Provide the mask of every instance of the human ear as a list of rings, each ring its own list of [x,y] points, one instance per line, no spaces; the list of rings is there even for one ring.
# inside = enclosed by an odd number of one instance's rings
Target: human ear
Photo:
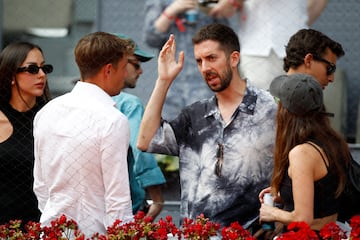
[[[309,67],[311,64],[312,59],[313,61],[313,54],[309,53],[307,53],[304,58],[304,63],[306,67]]]
[[[233,51],[230,56],[231,65],[237,67],[239,63],[240,59],[240,52],[236,51]]]

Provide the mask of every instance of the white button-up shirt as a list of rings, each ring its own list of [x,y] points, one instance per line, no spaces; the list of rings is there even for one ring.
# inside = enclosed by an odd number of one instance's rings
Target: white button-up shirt
[[[115,103],[109,95],[96,85],[79,81],[71,92],[52,100],[39,111],[34,121],[35,155],[34,178],[34,190],[39,202],[39,208],[42,213],[40,221],[43,225],[50,225],[51,221],[63,214],[77,222],[81,231],[88,237],[97,232],[102,234],[106,232],[106,227],[112,224],[117,218],[127,222],[132,220],[132,213],[127,162],[127,155],[130,134],[127,118],[114,107]]]

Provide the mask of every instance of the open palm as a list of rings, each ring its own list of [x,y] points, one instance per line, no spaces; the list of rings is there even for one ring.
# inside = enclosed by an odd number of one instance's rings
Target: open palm
[[[176,61],[176,43],[174,35],[170,35],[170,36],[168,40],[164,45],[160,53],[158,60],[158,69],[159,79],[163,80],[164,81],[172,82],[180,72],[182,70],[184,62],[184,53],[182,50],[179,54],[178,61]]]

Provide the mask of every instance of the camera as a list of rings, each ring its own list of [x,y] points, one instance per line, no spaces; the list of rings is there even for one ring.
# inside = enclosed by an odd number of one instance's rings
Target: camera
[[[199,6],[204,7],[212,7],[218,3],[218,0],[198,0],[198,2]]]
[[[209,13],[210,9],[214,7],[218,2],[218,0],[197,0],[198,2],[199,9],[203,12],[207,14]]]
[[[218,2],[218,0],[197,0],[198,4],[198,8],[189,10],[185,13],[186,21],[186,23],[192,25],[192,24],[196,24],[198,15],[198,10],[199,9],[207,14],[209,14],[208,13],[212,7],[214,7]]]

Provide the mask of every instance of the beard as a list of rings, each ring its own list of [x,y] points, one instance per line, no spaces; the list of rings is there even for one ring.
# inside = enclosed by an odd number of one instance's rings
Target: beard
[[[137,79],[137,78],[135,79],[126,79],[124,82],[124,88],[129,88],[131,89],[136,87]]]
[[[220,79],[220,85],[216,85],[216,86],[210,84],[208,83],[210,82],[206,81],[209,88],[214,92],[220,92],[224,90],[230,85],[232,78],[233,74],[231,69],[228,65],[226,68],[226,69],[219,74],[216,72],[211,71],[207,72],[206,72],[204,76],[205,80],[217,77]]]

